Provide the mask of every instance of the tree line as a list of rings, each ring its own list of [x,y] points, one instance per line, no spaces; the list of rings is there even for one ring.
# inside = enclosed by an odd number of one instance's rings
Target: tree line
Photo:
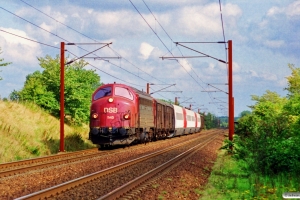
[[[292,173],[299,174],[300,170],[300,86],[300,69],[291,64],[287,65],[292,71],[291,75],[287,77],[288,86],[284,89],[289,93],[284,98],[275,92],[268,90],[261,96],[252,95],[252,100],[256,103],[250,107],[252,112],[245,115],[239,119],[239,123],[233,143],[234,147],[233,151],[234,157],[245,162],[248,170],[252,172],[268,175],[274,175],[282,173]]]
[[[60,59],[58,55],[54,58],[47,56],[38,58],[39,64],[42,67],[43,71],[35,71],[34,73],[27,75],[23,88],[19,91],[14,90],[10,95],[10,99],[14,101],[27,101],[35,103],[47,111],[52,115],[56,117],[60,117]],[[94,70],[83,69],[88,63],[83,60],[77,61],[65,66],[65,89],[64,93],[65,113],[65,121],[71,124],[78,125],[89,122],[89,109],[91,100],[91,96],[95,89],[100,86],[100,76],[96,74]],[[69,62],[67,58],[65,62]]]

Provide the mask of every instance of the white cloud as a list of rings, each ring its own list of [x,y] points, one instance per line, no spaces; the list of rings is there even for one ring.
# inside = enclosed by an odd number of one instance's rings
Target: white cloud
[[[265,19],[263,20],[261,20],[263,21],[259,23],[259,27],[261,28],[265,28],[269,23],[269,21]]]
[[[268,41],[264,42],[265,45],[271,48],[278,48],[282,47],[285,43],[283,40],[266,40]]]
[[[179,63],[175,62],[177,61],[172,61],[168,62],[169,61],[165,61],[163,62],[167,62],[164,67],[163,68],[163,72],[166,76],[172,79],[178,79],[186,76],[188,74],[186,73],[191,73],[191,67],[192,67],[190,63],[188,63],[186,59],[179,59],[178,61]]]
[[[142,55],[144,59],[148,59],[150,55],[154,48],[154,47],[149,44],[145,42],[143,42],[140,46],[140,52]]]
[[[296,1],[290,4],[286,9],[286,15],[291,17],[294,16],[299,16],[300,14],[300,1],[298,1],[300,0]]]
[[[7,28],[1,27],[0,28],[9,33],[2,32],[1,30],[0,35],[7,43],[16,44],[17,44],[29,46],[34,48],[34,47],[38,46],[38,44],[22,38],[15,36],[16,35],[27,38],[30,39],[31,39],[24,31],[16,29],[11,28]],[[15,35],[11,35],[14,34],[16,34]],[[10,33],[11,33],[13,34],[9,34]]]
[[[196,35],[200,33],[205,34],[213,34],[220,33],[221,29],[219,17],[219,13],[217,8],[218,4],[209,4],[211,5],[203,6],[196,6],[186,7],[180,10],[179,9],[179,13],[175,15],[178,19],[177,22],[181,28],[180,27],[179,31],[182,32],[187,35],[192,35],[192,36]]]
[[[275,6],[271,8],[270,8],[267,13],[267,16],[273,16],[284,12],[284,8],[280,8]]]
[[[213,74],[217,73],[217,71],[215,67],[215,64],[213,63],[209,63],[209,65],[206,69],[205,71],[209,74]]]
[[[239,83],[245,81],[243,76],[239,75],[234,75],[233,78],[233,82],[235,83]]]
[[[250,76],[255,77],[259,77],[256,71],[252,70],[250,70],[249,69],[248,74],[250,74]]]
[[[270,73],[261,73],[261,78],[265,79],[263,80],[272,81],[277,81],[278,79],[276,74]]]
[[[191,71],[191,64],[185,59],[180,59],[179,62],[182,67],[184,67],[184,69],[182,70],[189,72]]]
[[[40,46],[39,44],[7,33],[5,33],[1,31],[0,34],[0,41],[2,48],[3,54],[4,54],[7,61],[15,63],[36,63],[36,57],[41,55],[41,51]],[[16,35],[33,40],[34,40],[23,31],[18,29],[6,28],[0,27],[3,30]]]
[[[227,3],[229,4],[225,4],[225,6],[223,6],[222,10],[225,26],[227,25],[227,29],[230,28],[238,29],[237,28],[237,21],[239,20],[243,13],[242,9],[237,5],[235,4]]]
[[[251,79],[250,80],[253,78],[257,79],[255,80],[264,81],[273,81],[277,82],[278,80],[278,76],[276,74],[268,72],[261,72],[257,73],[257,72],[253,70],[249,70],[246,72],[249,76],[247,77]]]
[[[124,59],[115,60],[111,59],[110,62],[86,60],[105,72],[97,71],[104,83],[121,81],[106,74],[107,73],[133,83],[145,86],[146,81],[157,83],[176,83],[176,90],[183,90],[182,96],[194,96],[201,97],[199,101],[211,110],[212,106],[207,104],[210,100],[205,93],[196,92],[203,90],[199,85],[206,87],[205,83],[227,83],[227,65],[206,58],[200,59],[180,60],[180,64],[173,60],[160,60],[160,56],[171,56],[169,50],[176,56],[182,55],[175,47],[173,41],[217,41],[223,38],[218,2],[205,0],[154,0],[147,3],[160,23],[172,38],[173,42],[167,36],[141,1],[134,2],[143,16],[155,31],[165,44],[161,43],[139,14],[128,2],[110,1],[105,3],[99,2],[64,2],[58,7],[52,3],[31,3],[48,15],[78,31],[98,41],[114,41],[110,47],[117,51]],[[234,42],[234,60],[233,67],[234,75],[233,80],[236,84],[234,92],[242,97],[236,96],[236,108],[247,102],[243,100],[251,94],[270,89],[266,87],[281,87],[286,86],[286,80],[281,77],[287,75],[284,69],[279,67],[291,62],[297,64],[299,60],[299,46],[297,42],[299,38],[299,0],[286,2],[282,1],[260,3],[258,7],[238,1],[234,4],[227,3],[222,5],[222,10],[226,39],[232,38]],[[8,20],[0,20],[0,26],[14,29],[20,35],[49,44],[57,44],[58,48],[63,38],[71,42],[92,42],[91,40],[75,32],[52,19],[25,5],[4,2],[3,7],[8,8],[12,7],[11,11],[55,34],[62,38],[57,37],[7,13],[4,18]],[[4,36],[5,33],[0,33],[0,42],[3,52],[2,57],[8,62],[13,62],[12,68],[7,67],[2,69],[3,81],[4,86],[1,91],[1,96],[5,89],[10,91],[20,88],[6,83],[15,83],[15,79],[19,80],[21,86],[27,75],[35,70],[32,66],[38,67],[37,56],[56,55],[59,51],[12,36]],[[224,51],[212,50],[219,47],[211,45],[201,45],[201,51],[221,59]],[[102,56],[117,56],[108,48],[104,48],[96,54]],[[70,52],[80,55],[87,53],[79,48],[68,46]],[[174,99],[174,94],[168,93],[162,93],[163,97],[159,96],[157,98]],[[140,79],[116,66],[120,66],[146,80]],[[188,56],[193,53],[180,47],[184,56]],[[288,48],[291,50],[283,56],[283,48]],[[95,47],[90,45],[81,47],[90,50]],[[252,3],[258,5],[257,0]],[[46,51],[41,53],[41,48]],[[125,59],[134,64],[129,64]],[[294,55],[292,60],[290,54]],[[142,71],[148,72],[150,76]],[[158,90],[161,86],[156,86]]]
[[[285,15],[290,17],[295,16],[299,16],[300,14],[300,0],[296,0],[298,1],[295,1],[285,7],[279,7],[275,6],[269,9],[267,13],[267,16],[275,16],[279,14],[285,14]]]
[[[240,72],[241,67],[237,64],[239,63],[233,62],[233,72],[236,73]]]
[[[44,22],[39,26],[42,28],[50,32],[53,30],[53,27],[49,25],[48,25]]]
[[[101,12],[95,13],[96,20],[99,26],[100,26],[98,32],[102,34],[112,35],[112,34],[116,36],[119,35],[125,35],[129,33],[134,33],[140,26],[140,20],[136,20],[139,19],[136,15],[131,12],[123,10],[119,11],[111,11]]]

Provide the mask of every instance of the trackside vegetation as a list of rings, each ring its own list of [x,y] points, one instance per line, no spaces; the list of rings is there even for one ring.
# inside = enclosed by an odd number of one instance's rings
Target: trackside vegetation
[[[3,67],[8,65],[12,63],[9,62],[2,62],[5,60],[2,58],[0,58],[0,67]],[[0,54],[2,54],[1,47],[0,48]],[[3,79],[0,75],[0,80],[2,80]],[[1,73],[1,69],[0,71]]]
[[[10,101],[4,101],[0,100],[0,133],[1,137],[0,144],[0,163],[13,161],[49,155],[58,153],[60,141],[60,121],[35,104],[28,102],[19,103]],[[65,151],[73,151],[86,149],[96,147],[87,139],[89,127],[86,124],[79,127],[75,126],[70,126],[66,124],[65,127]]]
[[[60,114],[60,59],[58,55],[54,58],[47,56],[38,58],[39,64],[44,71],[36,71],[32,74],[27,75],[24,87],[19,91],[13,91],[10,95],[10,100],[22,102],[31,102],[39,106],[52,115],[58,118]],[[65,121],[69,124],[79,125],[83,123],[87,123],[89,119],[89,109],[91,100],[91,96],[95,89],[100,86],[100,77],[96,74],[94,70],[88,70],[84,68],[88,64],[83,59],[65,66],[65,112],[66,116]],[[67,58],[65,62],[69,62]]]
[[[8,99],[4,98],[0,103],[1,110],[0,117],[0,131],[1,137],[0,146],[0,162],[5,162],[53,154],[58,152],[59,148],[59,134],[60,98],[60,59],[58,55],[54,58],[47,56],[38,58],[39,64],[42,70],[27,75],[23,88],[19,91],[13,90]],[[65,151],[74,151],[88,148],[95,147],[91,142],[87,140],[89,130],[88,125],[91,96],[95,89],[101,85],[99,76],[92,70],[85,69],[88,63],[83,60],[79,60],[65,67]],[[11,63],[2,63],[3,59],[0,59],[0,66],[6,66]],[[67,63],[69,58],[65,58]]]
[[[227,140],[222,148],[226,150],[226,153],[222,152],[220,154],[207,187],[203,194],[203,199],[282,199],[283,192],[300,192],[300,186],[300,106],[300,69],[291,64],[288,65],[292,72],[287,78],[288,87],[284,89],[288,91],[287,97],[282,97],[276,93],[268,90],[261,96],[252,95],[252,100],[256,103],[250,107],[252,111],[239,119],[239,124],[235,131],[234,141],[231,142]],[[233,151],[230,150],[229,146],[233,146]]]

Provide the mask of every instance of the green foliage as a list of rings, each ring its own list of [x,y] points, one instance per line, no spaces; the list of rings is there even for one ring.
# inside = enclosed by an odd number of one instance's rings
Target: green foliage
[[[225,139],[224,141],[225,145],[224,145],[219,149],[225,150],[229,153],[233,153],[233,150],[232,150],[234,146],[234,145],[233,141],[229,140],[230,139]]]
[[[213,114],[209,112],[205,115],[204,113],[204,121],[205,127],[206,129],[210,129],[214,128],[219,127],[219,119]]]
[[[300,92],[300,68],[294,68],[296,67],[292,64],[288,64],[289,69],[290,68],[292,72],[291,76],[288,76],[287,79],[288,83],[288,87],[284,89],[286,89],[289,93],[289,96],[293,96],[295,94],[299,94]]]
[[[239,116],[239,117],[243,117],[249,114],[251,114],[251,111],[245,110],[246,111],[242,111]]]
[[[4,63],[6,62],[2,63],[4,60],[3,58],[0,58],[0,67],[6,66],[12,63]],[[4,80],[3,79],[0,75],[0,80]],[[0,49],[0,55],[2,53],[1,50],[1,46]],[[1,69],[0,71],[1,73]]]
[[[41,72],[36,70],[34,73],[27,76],[23,89],[19,92],[13,91],[9,97],[13,100],[20,100],[33,102],[46,110],[54,116],[58,117],[60,114],[60,59],[58,55],[55,59],[49,56],[38,58],[40,65],[44,70]],[[87,70],[83,68],[88,64],[84,60],[80,60],[69,65],[65,66],[65,113],[69,122],[76,124],[80,124],[89,120],[89,113],[90,99],[93,92],[100,84],[100,77],[92,70]]]
[[[292,67],[293,72],[291,76],[287,78],[290,82],[288,90],[294,95],[289,95],[289,98],[281,97],[276,93],[268,90],[265,94],[260,97],[253,95],[252,98],[256,103],[249,108],[253,109],[251,113],[243,116],[239,119],[239,125],[235,131],[236,135],[234,139],[234,157],[245,162],[247,165],[247,169],[253,172],[271,175],[283,173],[300,173],[300,148],[299,144],[300,140],[300,121],[299,117],[300,113],[300,95],[295,93],[296,84],[291,80],[298,80],[299,73],[295,73],[299,70]]]
[[[10,93],[9,98],[11,101],[19,101],[20,99],[20,95],[18,91],[14,90],[12,90],[14,91]]]
[[[282,199],[281,197],[284,192],[290,192],[299,191],[300,187],[300,179],[299,175],[295,173],[291,173],[287,174],[283,173],[274,176],[264,175],[253,173],[246,173],[243,169],[244,163],[239,160],[234,159],[225,152],[221,151],[218,156],[217,160],[210,175],[209,180],[205,187],[204,191],[201,191],[201,199],[206,200],[217,199],[223,200],[240,199]]]

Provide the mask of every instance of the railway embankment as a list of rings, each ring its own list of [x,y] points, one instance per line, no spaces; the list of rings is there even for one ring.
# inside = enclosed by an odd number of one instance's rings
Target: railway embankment
[[[60,138],[59,120],[54,117],[33,103],[5,101],[0,100],[0,132],[1,136],[0,145],[1,146],[0,153],[0,163],[8,162],[49,155],[58,153],[59,148]],[[87,138],[89,129],[87,125],[80,127],[76,127],[65,125],[65,151],[71,151],[80,150],[95,147]]]

